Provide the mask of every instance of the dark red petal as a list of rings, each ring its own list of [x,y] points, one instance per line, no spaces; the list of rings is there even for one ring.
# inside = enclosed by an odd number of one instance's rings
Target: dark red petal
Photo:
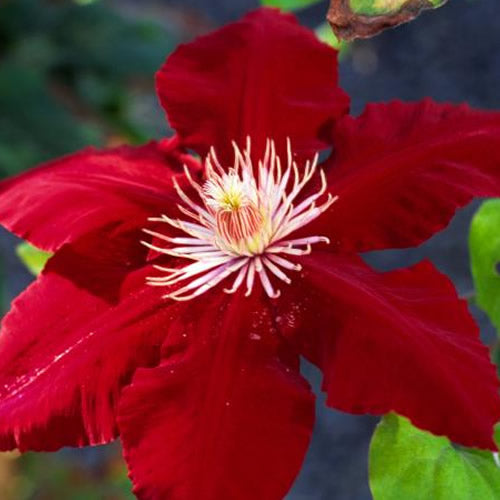
[[[52,450],[66,445],[77,446],[107,442],[116,436],[115,409],[119,392],[137,366],[149,366],[158,362],[160,349],[165,333],[165,327],[175,310],[161,299],[159,290],[145,285],[145,276],[150,270],[137,268],[134,256],[122,253],[127,244],[124,238],[101,239],[100,252],[90,257],[87,251],[89,242],[64,247],[50,260],[42,276],[14,301],[11,310],[4,319],[0,336],[0,448]]]
[[[141,499],[200,500],[230,499],[234,500],[281,499],[287,492],[299,469],[310,438],[314,417],[314,398],[306,381],[277,355],[271,316],[263,305],[242,297],[213,293],[196,302],[186,303],[185,314],[169,325],[162,364],[154,369],[138,369],[131,384],[123,390],[119,411],[119,428],[136,495]]]
[[[176,168],[172,152],[165,153],[156,142],[140,147],[122,147],[101,151],[90,149],[59,159],[0,183],[0,223],[21,237],[46,250],[54,250],[86,233],[112,223],[130,225],[131,221],[141,217],[144,222],[148,216],[160,214],[165,205],[171,204],[169,196],[172,190],[171,178],[173,173],[180,172],[180,168]]]
[[[233,163],[231,140],[235,140],[240,147],[245,145],[246,136],[251,136],[253,153],[260,158],[267,138],[275,138],[281,153],[286,137],[290,137],[296,152],[310,154],[330,145],[326,131],[333,121],[347,112],[349,101],[347,96],[337,85],[337,56],[333,49],[318,41],[312,32],[298,25],[294,17],[272,9],[260,9],[249,14],[241,20],[179,48],[168,59],[157,75],[157,89],[161,102],[167,113],[170,123],[178,132],[184,145],[204,156],[213,144],[223,160]]]
[[[417,426],[467,446],[496,449],[492,438],[493,426],[500,418],[500,403],[496,370],[489,360],[488,350],[479,340],[477,327],[469,313],[465,301],[458,300],[452,283],[427,261],[408,269],[378,274],[357,258],[333,256],[317,252],[303,260],[306,281],[300,286],[309,286],[308,295],[287,306],[295,316],[295,321],[302,321],[302,352],[323,370],[328,405],[348,412],[382,414],[393,411],[410,418]],[[287,315],[283,314],[285,326]]]
[[[328,235],[339,249],[361,251],[418,245],[448,224],[456,209],[468,203],[473,196],[500,196],[500,113],[478,111],[462,105],[439,104],[426,100],[418,103],[409,104],[398,101],[387,104],[371,104],[359,118],[345,118],[338,125],[335,137],[335,153],[333,166],[329,172],[329,190],[340,197],[314,230]]]

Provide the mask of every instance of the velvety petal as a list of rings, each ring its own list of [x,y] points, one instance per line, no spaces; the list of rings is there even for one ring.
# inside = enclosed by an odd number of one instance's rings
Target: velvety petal
[[[282,499],[299,470],[309,442],[314,418],[314,398],[307,383],[298,374],[296,361],[289,365],[280,354],[272,319],[267,308],[253,297],[248,299],[240,295],[230,296],[216,292],[186,305],[184,313],[169,324],[161,365],[152,369],[138,369],[131,384],[123,390],[119,408],[119,429],[136,494],[140,499],[203,500],[231,499],[235,500]]]
[[[299,285],[308,289],[307,295],[299,294],[281,303],[280,326],[285,335],[290,324],[301,329],[300,348],[305,355],[322,369],[328,405],[347,412],[381,414],[393,411],[410,418],[415,425],[439,435],[444,435],[463,445],[497,449],[492,438],[493,426],[500,418],[500,403],[496,370],[489,360],[488,349],[479,341],[478,328],[468,311],[466,302],[458,299],[452,283],[427,261],[408,269],[377,274],[358,258],[316,252],[302,260],[304,267],[304,281]]]
[[[465,105],[439,104],[427,100],[417,103],[409,104],[397,101],[386,104],[370,104],[359,118],[346,117],[337,125],[333,165],[329,171],[329,191],[340,198],[313,229],[327,234],[338,249],[362,251],[418,245],[448,224],[456,209],[468,203],[473,196],[500,196],[500,113],[474,110]]]
[[[280,153],[284,148],[286,136],[291,138],[295,152],[310,154],[330,145],[328,130],[335,119],[347,112],[349,101],[345,93],[337,87],[337,56],[333,49],[318,41],[312,32],[298,25],[294,17],[274,9],[260,9],[247,15],[241,20],[193,42],[179,47],[168,59],[157,75],[157,89],[161,102],[167,113],[171,126],[176,129],[184,145],[205,156],[210,146],[214,146],[221,158],[233,164],[231,141],[235,140],[240,147],[244,146],[247,135],[251,137],[253,154],[260,159],[267,138],[276,139]]]
[[[160,347],[165,335],[165,326],[176,308],[161,300],[159,291],[145,285],[145,276],[152,271],[138,267],[139,258],[130,251],[124,252],[128,247],[127,237],[114,237],[107,232],[93,258],[89,253],[89,246],[96,238],[62,247],[49,262],[43,275],[13,302],[11,310],[3,320],[0,338],[0,448],[51,450],[67,445],[77,446],[107,442],[116,435],[115,408],[121,387],[129,381],[136,366],[150,366],[159,360]],[[146,253],[135,240],[140,252]]]
[[[168,140],[161,145],[154,143],[139,147],[124,146],[101,151],[90,148],[48,163],[0,183],[0,223],[19,236],[28,240],[36,246],[48,250],[54,250],[86,233],[112,223],[128,225],[140,218],[144,223],[148,216],[160,214],[166,205],[171,204],[172,175],[181,171],[180,160],[174,152],[168,150]]]

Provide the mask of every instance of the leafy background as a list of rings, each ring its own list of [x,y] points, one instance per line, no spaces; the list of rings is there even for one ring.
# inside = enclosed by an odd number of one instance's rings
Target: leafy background
[[[0,4],[0,176],[5,176],[88,144],[104,145],[125,142],[139,143],[146,138],[162,136],[169,131],[154,96],[152,74],[175,45],[237,17],[259,4],[256,0],[78,0],[3,0]],[[441,9],[421,15],[416,21],[371,39],[351,43],[343,55],[340,69],[342,86],[353,96],[353,112],[359,114],[366,102],[402,98],[411,101],[429,95],[439,100],[466,101],[483,108],[500,108],[500,39],[498,32],[500,5],[497,0],[453,0]],[[64,450],[55,454],[0,455],[0,498],[5,500],[52,499],[83,499],[118,500],[131,498],[118,444],[93,450]],[[371,498],[368,483],[368,448],[378,418],[356,417],[325,409],[320,397],[316,431],[301,474],[289,496],[290,500],[319,499],[365,500]],[[366,258],[380,269],[392,269],[429,257],[454,280],[462,295],[474,289],[468,262],[468,227],[478,202],[459,213],[448,229],[417,249],[370,254]],[[392,439],[394,448],[384,447],[386,453],[378,457],[375,443],[372,449],[372,474],[378,478],[377,470],[389,470],[405,439],[421,443],[421,449],[440,455],[442,451],[454,464],[463,462],[464,451],[410,428],[405,421],[389,415],[378,428],[375,440]],[[16,254],[17,240],[4,232],[0,233],[2,272],[2,306],[5,311],[11,299],[33,278]],[[328,2],[294,1],[311,6],[298,12],[302,22],[315,29],[323,23]],[[495,343],[495,332],[485,314],[474,308],[486,342]],[[310,365],[305,369],[314,386],[319,387],[319,374]],[[440,475],[434,469],[427,468],[426,484]],[[487,460],[485,471],[490,470],[492,457],[471,457],[475,461]],[[36,265],[29,247],[19,251]],[[471,237],[472,250],[478,237],[475,223]],[[392,497],[378,494],[378,484],[371,484],[377,499]],[[421,491],[414,489],[412,498],[428,498]],[[486,228],[487,239],[496,225]],[[434,498],[451,498],[442,493]],[[491,266],[484,272],[491,278]]]

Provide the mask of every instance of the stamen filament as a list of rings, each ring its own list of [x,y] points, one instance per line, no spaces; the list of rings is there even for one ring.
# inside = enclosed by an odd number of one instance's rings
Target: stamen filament
[[[224,289],[225,293],[231,294],[235,292],[238,290],[242,283],[247,273],[248,267],[248,263],[246,266],[241,268],[236,278],[233,283],[232,287],[229,289]]]
[[[283,281],[288,284],[291,284],[291,279],[272,262],[269,258],[265,258],[264,261],[266,265],[267,268],[277,277]]]

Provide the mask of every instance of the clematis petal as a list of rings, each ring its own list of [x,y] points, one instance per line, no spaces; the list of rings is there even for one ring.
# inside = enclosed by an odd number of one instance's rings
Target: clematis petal
[[[303,259],[305,286],[309,286],[308,296],[288,303],[289,313],[283,313],[282,331],[287,329],[287,314],[292,315],[295,323],[301,321],[301,351],[321,368],[324,375],[323,386],[328,395],[326,404],[346,412],[381,414],[394,411],[409,418],[419,427],[467,446],[496,449],[492,436],[493,426],[500,418],[500,403],[496,370],[489,360],[488,349],[479,341],[478,328],[468,311],[466,303],[458,299],[452,283],[427,261],[408,269],[377,274],[360,259],[348,256],[335,256],[317,252]]]
[[[161,365],[137,370],[131,384],[124,389],[120,402],[118,422],[135,494],[141,499],[168,498],[172,500],[259,499],[280,499],[286,494],[299,469],[309,442],[314,418],[314,398],[307,383],[298,373],[296,363],[289,364],[278,353],[271,317],[267,309],[238,294],[230,296],[215,293],[186,305],[184,313],[169,325]]]
[[[448,224],[456,209],[466,204],[475,196],[500,196],[500,113],[474,110],[465,105],[438,104],[430,100],[411,104],[395,101],[388,104],[370,104],[359,118],[346,117],[338,125],[335,136],[335,151],[328,179],[330,192],[340,197],[319,223],[319,234],[327,234],[338,249],[345,251],[362,251],[418,245]]]
[[[75,241],[78,237],[112,223],[118,223],[130,226],[132,220],[139,218],[145,219],[150,215],[160,213],[169,202],[169,194],[172,190],[171,177],[182,170],[175,152],[166,152],[156,142],[135,148],[126,146],[101,151],[90,148],[48,163],[0,183],[0,223],[16,234],[43,249],[53,251],[66,242]]]
[[[121,387],[128,382],[136,366],[150,366],[159,360],[160,347],[165,335],[165,327],[174,312],[173,308],[159,298],[158,292],[145,285],[145,278],[152,270],[138,267],[137,260],[121,251],[126,244],[123,238],[113,238],[107,233],[107,239],[101,238],[101,252],[90,258],[87,246],[95,238],[62,247],[49,262],[43,275],[13,302],[12,309],[3,320],[0,341],[0,448],[4,450],[16,447],[20,449],[53,450],[63,446],[78,446],[108,442],[116,436],[115,409]]]
[[[241,20],[177,49],[157,74],[157,89],[161,102],[167,113],[170,123],[177,131],[183,144],[204,156],[212,145],[222,160],[232,164],[234,155],[229,140],[234,140],[243,148],[247,136],[251,137],[255,159],[262,159],[266,138],[273,138],[281,155],[287,136],[291,138],[295,152],[309,155],[330,145],[328,130],[336,119],[347,112],[350,100],[337,85],[337,58],[334,50],[316,39],[313,33],[299,25],[293,16],[282,14],[276,9],[259,9],[249,14]]]

